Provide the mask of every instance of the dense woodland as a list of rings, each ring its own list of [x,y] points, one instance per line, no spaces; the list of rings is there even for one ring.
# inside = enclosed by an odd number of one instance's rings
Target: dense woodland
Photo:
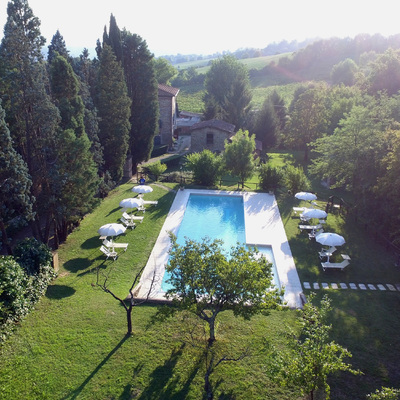
[[[158,128],[158,91],[152,54],[142,38],[118,27],[115,18],[111,15],[109,29],[105,28],[102,39],[97,42],[97,57],[90,61],[87,49],[77,58],[71,58],[60,31],[55,33],[47,49],[47,58],[42,55],[45,41],[40,32],[40,23],[25,0],[16,0],[8,3],[7,12],[8,16],[0,49],[0,139],[1,143],[0,174],[1,206],[0,225],[3,244],[10,254],[12,250],[8,244],[7,229],[15,229],[29,221],[35,237],[45,243],[49,240],[50,232],[54,232],[55,245],[64,240],[71,229],[121,179],[126,158],[131,157],[134,171],[138,163],[149,158],[153,145],[153,140]]]

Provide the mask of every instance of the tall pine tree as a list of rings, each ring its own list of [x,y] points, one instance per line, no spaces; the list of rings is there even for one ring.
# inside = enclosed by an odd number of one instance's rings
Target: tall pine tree
[[[41,51],[45,41],[40,32],[40,21],[34,15],[26,0],[13,0],[8,3],[7,11],[8,17],[4,29],[4,36],[1,43],[0,50],[1,91],[3,96],[7,119],[16,149],[22,156],[28,167],[29,172],[32,178],[32,193],[37,200],[35,204],[36,219],[32,228],[36,237],[47,243],[49,235],[48,203],[51,195],[49,189],[49,181],[54,158],[54,146],[55,134],[59,120],[58,110],[52,103],[48,93],[48,78]],[[38,222],[43,220],[42,216],[46,217],[45,229],[41,230],[42,224]]]
[[[30,194],[31,180],[29,176],[27,167],[21,157],[13,147],[11,137],[5,121],[5,114],[0,101],[0,221],[1,243],[6,247],[8,254],[12,254],[12,249],[9,243],[6,227],[11,220],[17,216],[21,216],[27,219],[32,219],[33,215],[32,210],[32,198]]]
[[[57,156],[52,184],[54,202],[52,211],[54,216],[56,237],[61,241],[65,240],[72,225],[80,220],[84,214],[91,210],[94,204],[99,182],[97,174],[97,169],[90,151],[90,142],[86,134],[84,124],[84,105],[79,93],[79,81],[67,60],[56,52],[50,67],[51,75],[51,85],[53,97],[61,115],[61,123],[56,138],[56,152]]]

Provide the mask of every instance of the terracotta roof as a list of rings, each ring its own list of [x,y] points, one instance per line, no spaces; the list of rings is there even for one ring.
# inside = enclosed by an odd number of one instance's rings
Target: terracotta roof
[[[158,84],[158,96],[167,96],[171,97],[175,96],[179,93],[179,89],[169,86],[162,84]]]
[[[216,119],[212,120],[203,121],[193,125],[191,128],[191,131],[198,129],[207,128],[215,128],[229,133],[233,133],[235,128],[235,125],[233,125],[224,121],[220,120],[214,120]]]

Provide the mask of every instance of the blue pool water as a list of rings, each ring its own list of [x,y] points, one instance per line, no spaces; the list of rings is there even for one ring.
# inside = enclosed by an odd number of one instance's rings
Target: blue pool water
[[[207,236],[212,240],[217,239],[223,240],[224,244],[224,249],[228,252],[232,246],[235,246],[238,242],[242,244],[246,242],[245,229],[243,197],[239,196],[210,195],[190,194],[182,222],[177,233],[177,243],[181,245],[185,244],[185,237],[189,238],[193,240],[200,241]],[[274,264],[274,260],[272,250],[270,246],[257,246],[259,252],[263,254],[270,262]],[[166,282],[170,275],[165,272],[161,288],[166,292],[171,286]],[[277,285],[277,278],[274,283]],[[275,277],[278,275],[274,272]]]

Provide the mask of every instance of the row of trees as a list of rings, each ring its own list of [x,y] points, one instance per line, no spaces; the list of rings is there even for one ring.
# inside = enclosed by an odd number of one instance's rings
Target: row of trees
[[[103,40],[97,42],[97,58],[90,60],[86,48],[78,58],[71,58],[60,32],[56,32],[48,48],[47,61],[41,52],[46,41],[40,33],[40,21],[33,13],[26,0],[13,0],[8,3],[7,11],[8,15],[0,48],[0,183],[1,198],[0,223],[3,244],[11,252],[7,236],[7,227],[30,220],[35,237],[46,243],[53,231],[56,245],[65,239],[69,231],[96,203],[96,199],[103,196],[121,179],[126,158],[131,158],[133,173],[138,163],[149,158],[152,149],[154,136],[158,130],[158,93],[154,61],[145,41],[140,36],[118,28],[115,18],[111,14],[109,30],[104,29]]]

